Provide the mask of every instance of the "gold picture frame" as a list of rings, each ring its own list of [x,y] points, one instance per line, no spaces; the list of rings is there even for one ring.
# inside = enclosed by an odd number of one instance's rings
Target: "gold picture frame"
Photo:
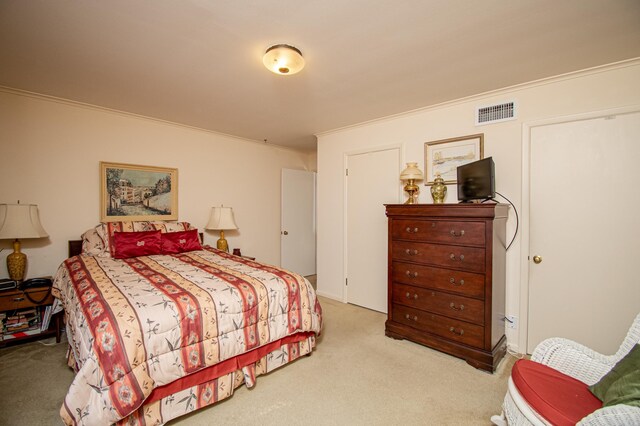
[[[100,206],[100,222],[127,221],[164,220],[178,220],[178,170],[174,168],[158,167],[118,163],[100,162],[101,201]]]
[[[437,174],[440,174],[443,179],[445,184],[452,184],[457,182],[457,167],[484,158],[484,133],[428,142],[425,143],[425,166],[426,170],[425,181],[425,185],[432,185]]]

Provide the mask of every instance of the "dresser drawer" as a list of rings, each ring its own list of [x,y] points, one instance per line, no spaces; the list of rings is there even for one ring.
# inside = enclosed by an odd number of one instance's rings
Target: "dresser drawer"
[[[438,315],[425,312],[401,305],[397,304],[392,304],[392,320],[419,330],[440,336],[452,341],[455,341],[476,347],[483,347],[484,333],[484,327]]]
[[[467,272],[427,266],[415,264],[393,261],[392,264],[392,281],[399,282],[416,286],[440,290],[477,298],[484,298],[485,286],[485,276],[481,274]]]
[[[35,301],[42,301],[39,303],[34,303],[27,298],[27,296],[22,290],[12,290],[0,292],[0,311],[9,311],[43,305],[47,305],[52,304],[54,300],[49,288],[36,288],[27,290],[31,298]]]
[[[448,267],[449,268],[483,273],[485,268],[485,252],[484,248],[424,243],[404,241],[393,241],[392,258],[397,260],[414,262],[423,264]]]
[[[459,319],[475,323],[480,325],[484,325],[484,302],[481,300],[464,297],[427,289],[394,283],[392,290],[392,302],[412,307],[418,309],[447,316],[455,319]]]
[[[451,244],[459,244],[481,246],[485,246],[485,222],[460,221],[396,219],[392,225],[392,238],[410,240]]]

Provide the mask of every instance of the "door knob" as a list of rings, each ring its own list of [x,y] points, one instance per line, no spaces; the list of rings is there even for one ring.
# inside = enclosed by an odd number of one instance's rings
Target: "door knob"
[[[283,233],[284,235],[288,235],[288,231],[284,231]]]
[[[540,264],[542,261],[542,257],[538,255],[534,255],[536,256],[533,256],[533,262],[536,264]]]

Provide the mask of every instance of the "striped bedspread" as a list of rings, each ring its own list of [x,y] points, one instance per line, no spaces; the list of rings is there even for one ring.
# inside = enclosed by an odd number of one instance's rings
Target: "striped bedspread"
[[[149,396],[184,378],[195,379],[198,375],[222,366],[227,369],[209,377],[217,377],[242,366],[234,359],[259,359],[269,354],[273,358],[275,349],[293,342],[311,352],[322,325],[321,308],[313,289],[306,279],[289,271],[228,254],[209,247],[202,250],[173,255],[162,255],[124,259],[104,257],[78,256],[68,259],[60,266],[54,281],[54,294],[64,306],[68,336],[77,374],[61,407],[61,415],[66,424],[111,424],[133,416],[145,416],[142,408],[149,403]],[[163,423],[168,419],[166,414],[149,415],[144,424]],[[291,359],[283,359],[263,368],[267,372]],[[253,376],[243,379],[252,386]],[[237,387],[243,380],[233,377]],[[284,352],[283,358],[297,358]],[[194,402],[185,412],[197,408]],[[167,404],[176,398],[164,398]]]

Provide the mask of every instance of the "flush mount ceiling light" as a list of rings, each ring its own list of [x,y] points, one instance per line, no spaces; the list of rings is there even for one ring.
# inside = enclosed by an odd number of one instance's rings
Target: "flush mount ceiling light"
[[[263,58],[263,62],[266,68],[274,73],[282,75],[292,75],[297,73],[303,69],[305,62],[300,50],[290,45],[284,44],[276,44],[267,49]]]

